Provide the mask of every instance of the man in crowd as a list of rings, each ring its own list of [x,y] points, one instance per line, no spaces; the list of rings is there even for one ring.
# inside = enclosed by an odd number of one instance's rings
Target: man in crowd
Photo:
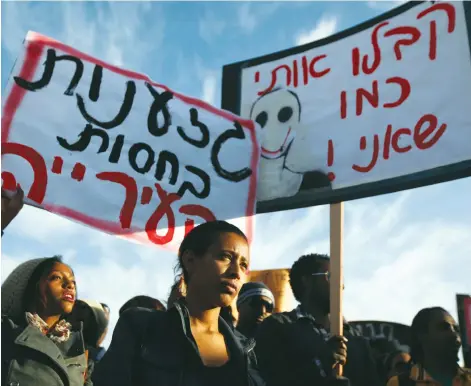
[[[423,308],[415,317],[411,326],[412,343],[411,348],[411,355],[414,365],[409,371],[393,377],[388,381],[387,386],[417,386],[426,384],[432,386],[471,386],[471,370],[462,368],[458,364],[458,355],[461,345],[461,340],[458,325],[451,315],[441,307]]]
[[[237,326],[237,329],[244,335],[251,338],[254,337],[260,324],[269,316],[272,314],[275,300],[273,294],[265,284],[261,282],[248,282],[243,285],[239,293],[237,300],[237,307],[239,315]]]
[[[283,386],[293,384],[300,386],[317,384],[326,385],[350,382],[351,386],[376,386],[380,383],[368,341],[345,322],[344,327],[344,336],[332,336],[329,331],[330,295],[329,287],[330,271],[330,260],[327,255],[311,254],[300,257],[294,264],[290,272],[290,282],[295,298],[301,303],[294,311],[271,315],[261,325],[256,336],[257,342],[256,349],[260,368],[268,386]],[[339,365],[345,365],[344,371],[345,379],[334,376],[334,369]]]
[[[128,309],[138,307],[143,308],[160,310],[165,311],[166,309],[165,307],[159,300],[146,295],[139,295],[130,299],[120,308],[119,313],[121,317],[122,313]]]

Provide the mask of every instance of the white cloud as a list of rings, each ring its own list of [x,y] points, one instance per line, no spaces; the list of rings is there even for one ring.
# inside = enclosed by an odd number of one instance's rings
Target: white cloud
[[[368,3],[367,4],[370,8],[386,12],[387,11],[391,9],[399,6],[405,3],[408,0],[397,0],[393,1],[383,0],[370,0],[366,2]]]
[[[252,33],[255,28],[257,24],[257,18],[255,14],[251,10],[251,5],[249,2],[245,2],[239,6],[237,14],[238,25],[244,32],[248,33]]]
[[[206,7],[204,15],[198,22],[199,35],[205,42],[209,44],[216,38],[221,35],[226,27],[226,23],[219,17],[210,9]]]
[[[298,34],[295,39],[295,45],[301,45],[322,39],[335,33],[337,29],[338,25],[338,16],[323,16],[312,30],[308,31],[303,31]]]
[[[76,224],[62,217],[53,215],[44,210],[29,206],[25,206],[12,224],[8,227],[8,234],[12,234],[18,236],[26,234],[32,239],[39,242],[43,242],[46,240],[53,240],[57,238],[58,234],[61,234],[62,236],[71,237],[79,231],[79,229]]]
[[[163,42],[165,23],[165,18],[160,10],[160,6],[153,10],[151,23],[144,23],[144,19],[148,16],[149,5],[145,3],[129,3],[124,2],[108,3],[63,2],[44,5],[39,11],[33,11],[34,4],[23,2],[8,2],[3,5],[3,10],[5,14],[2,39],[11,57],[15,58],[20,51],[22,42],[28,30],[32,30],[50,36],[89,54],[96,56],[112,64],[139,70],[143,60],[149,52],[158,48]],[[90,12],[94,13],[95,17],[90,17]],[[62,20],[61,24],[55,21]]]
[[[208,103],[212,105],[216,105],[216,93],[217,81],[216,76],[212,75],[213,74],[209,74],[204,77],[203,81],[202,94],[201,98]]]

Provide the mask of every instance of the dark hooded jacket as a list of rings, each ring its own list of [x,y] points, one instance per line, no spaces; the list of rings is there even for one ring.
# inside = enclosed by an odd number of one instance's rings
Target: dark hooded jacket
[[[161,311],[138,308],[129,309],[121,315],[114,331],[112,340],[107,352],[95,369],[93,376],[94,385],[103,386],[130,386],[134,385],[145,386],[157,385],[174,386],[209,386],[201,376],[204,369],[198,349],[190,330],[189,313],[183,301],[178,301],[167,311]],[[237,386],[260,386],[264,384],[257,371],[254,351],[255,341],[247,339],[240,334],[220,316],[219,323],[220,331],[224,335],[230,355],[231,377],[218,380],[220,385],[233,381]]]
[[[326,364],[326,348],[325,343],[328,336],[326,331],[310,316],[302,311],[301,307],[289,312],[285,312],[268,317],[259,327],[256,338],[257,342],[256,352],[261,372],[268,386],[283,386],[290,385],[305,386],[312,385],[327,386],[335,383],[332,377],[332,371]],[[344,369],[344,376],[349,379],[351,386],[379,386],[380,382],[368,340],[347,324],[344,324],[344,335],[348,338],[347,349],[347,363]]]
[[[37,327],[30,325],[27,321],[22,302],[29,281],[33,273],[39,265],[48,259],[43,258],[31,260],[19,265],[7,278],[2,285],[1,292],[2,307],[1,334],[1,350],[2,356],[1,385],[42,386],[73,386],[92,385],[91,381],[84,381],[87,365],[87,361],[83,338],[80,324],[76,330],[72,329],[69,339],[63,342],[55,342],[41,332]]]

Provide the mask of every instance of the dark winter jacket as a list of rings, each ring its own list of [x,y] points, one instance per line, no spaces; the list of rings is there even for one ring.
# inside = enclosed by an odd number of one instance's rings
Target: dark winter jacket
[[[321,386],[334,384],[332,377],[332,369],[325,365],[327,332],[315,322],[314,318],[302,313],[299,308],[292,311],[273,315],[265,320],[259,328],[256,338],[257,343],[256,352],[261,373],[268,386],[284,386],[288,385],[307,386],[317,385]],[[380,382],[376,372],[376,368],[367,339],[362,337],[346,324],[344,328],[344,335],[348,338],[347,349],[347,363],[344,369],[344,376],[350,380],[351,386],[378,386]]]
[[[24,323],[17,324],[7,317],[2,317],[1,326],[1,342],[2,364],[1,374],[2,380],[1,385],[36,386],[84,386],[84,378],[87,367],[87,360],[81,331],[72,331],[68,340],[60,343],[55,342],[45,335],[36,327],[28,324],[25,317]],[[92,385],[90,380],[85,385]]]
[[[112,341],[106,353],[100,362],[95,368],[92,378],[95,386],[131,386],[135,385],[144,386],[208,386],[200,376],[204,368],[196,343],[191,333],[188,310],[183,302],[177,302],[174,307],[165,312],[140,308],[135,308],[125,311],[120,317],[114,331]],[[264,385],[257,371],[255,355],[253,350],[255,345],[254,340],[248,340],[237,332],[220,317],[219,322],[220,331],[224,336],[227,344],[234,377],[238,379],[235,384],[242,386],[259,386]],[[219,385],[227,384],[228,380],[221,379]]]

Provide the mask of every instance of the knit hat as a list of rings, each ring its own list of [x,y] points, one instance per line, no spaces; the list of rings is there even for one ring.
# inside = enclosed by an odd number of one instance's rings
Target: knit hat
[[[102,305],[98,302],[94,300],[86,300],[82,299],[77,301],[77,303],[82,303],[83,305],[91,310],[94,318],[93,325],[89,325],[90,321],[84,321],[84,331],[87,331],[86,337],[92,341],[86,343],[90,345],[94,346],[98,340],[104,332],[108,326],[108,320]],[[87,332],[90,331],[90,333]]]
[[[269,288],[262,282],[248,282],[243,285],[239,293],[237,301],[237,305],[238,307],[244,302],[251,297],[256,296],[264,296],[268,298],[272,301],[273,305],[275,304],[275,299],[273,294]]]
[[[1,314],[6,316],[14,321],[18,321],[23,313],[25,312],[23,302],[26,289],[33,274],[40,265],[50,259],[54,259],[58,257],[52,257],[50,258],[41,258],[29,260],[16,267],[4,281],[1,287]]]

